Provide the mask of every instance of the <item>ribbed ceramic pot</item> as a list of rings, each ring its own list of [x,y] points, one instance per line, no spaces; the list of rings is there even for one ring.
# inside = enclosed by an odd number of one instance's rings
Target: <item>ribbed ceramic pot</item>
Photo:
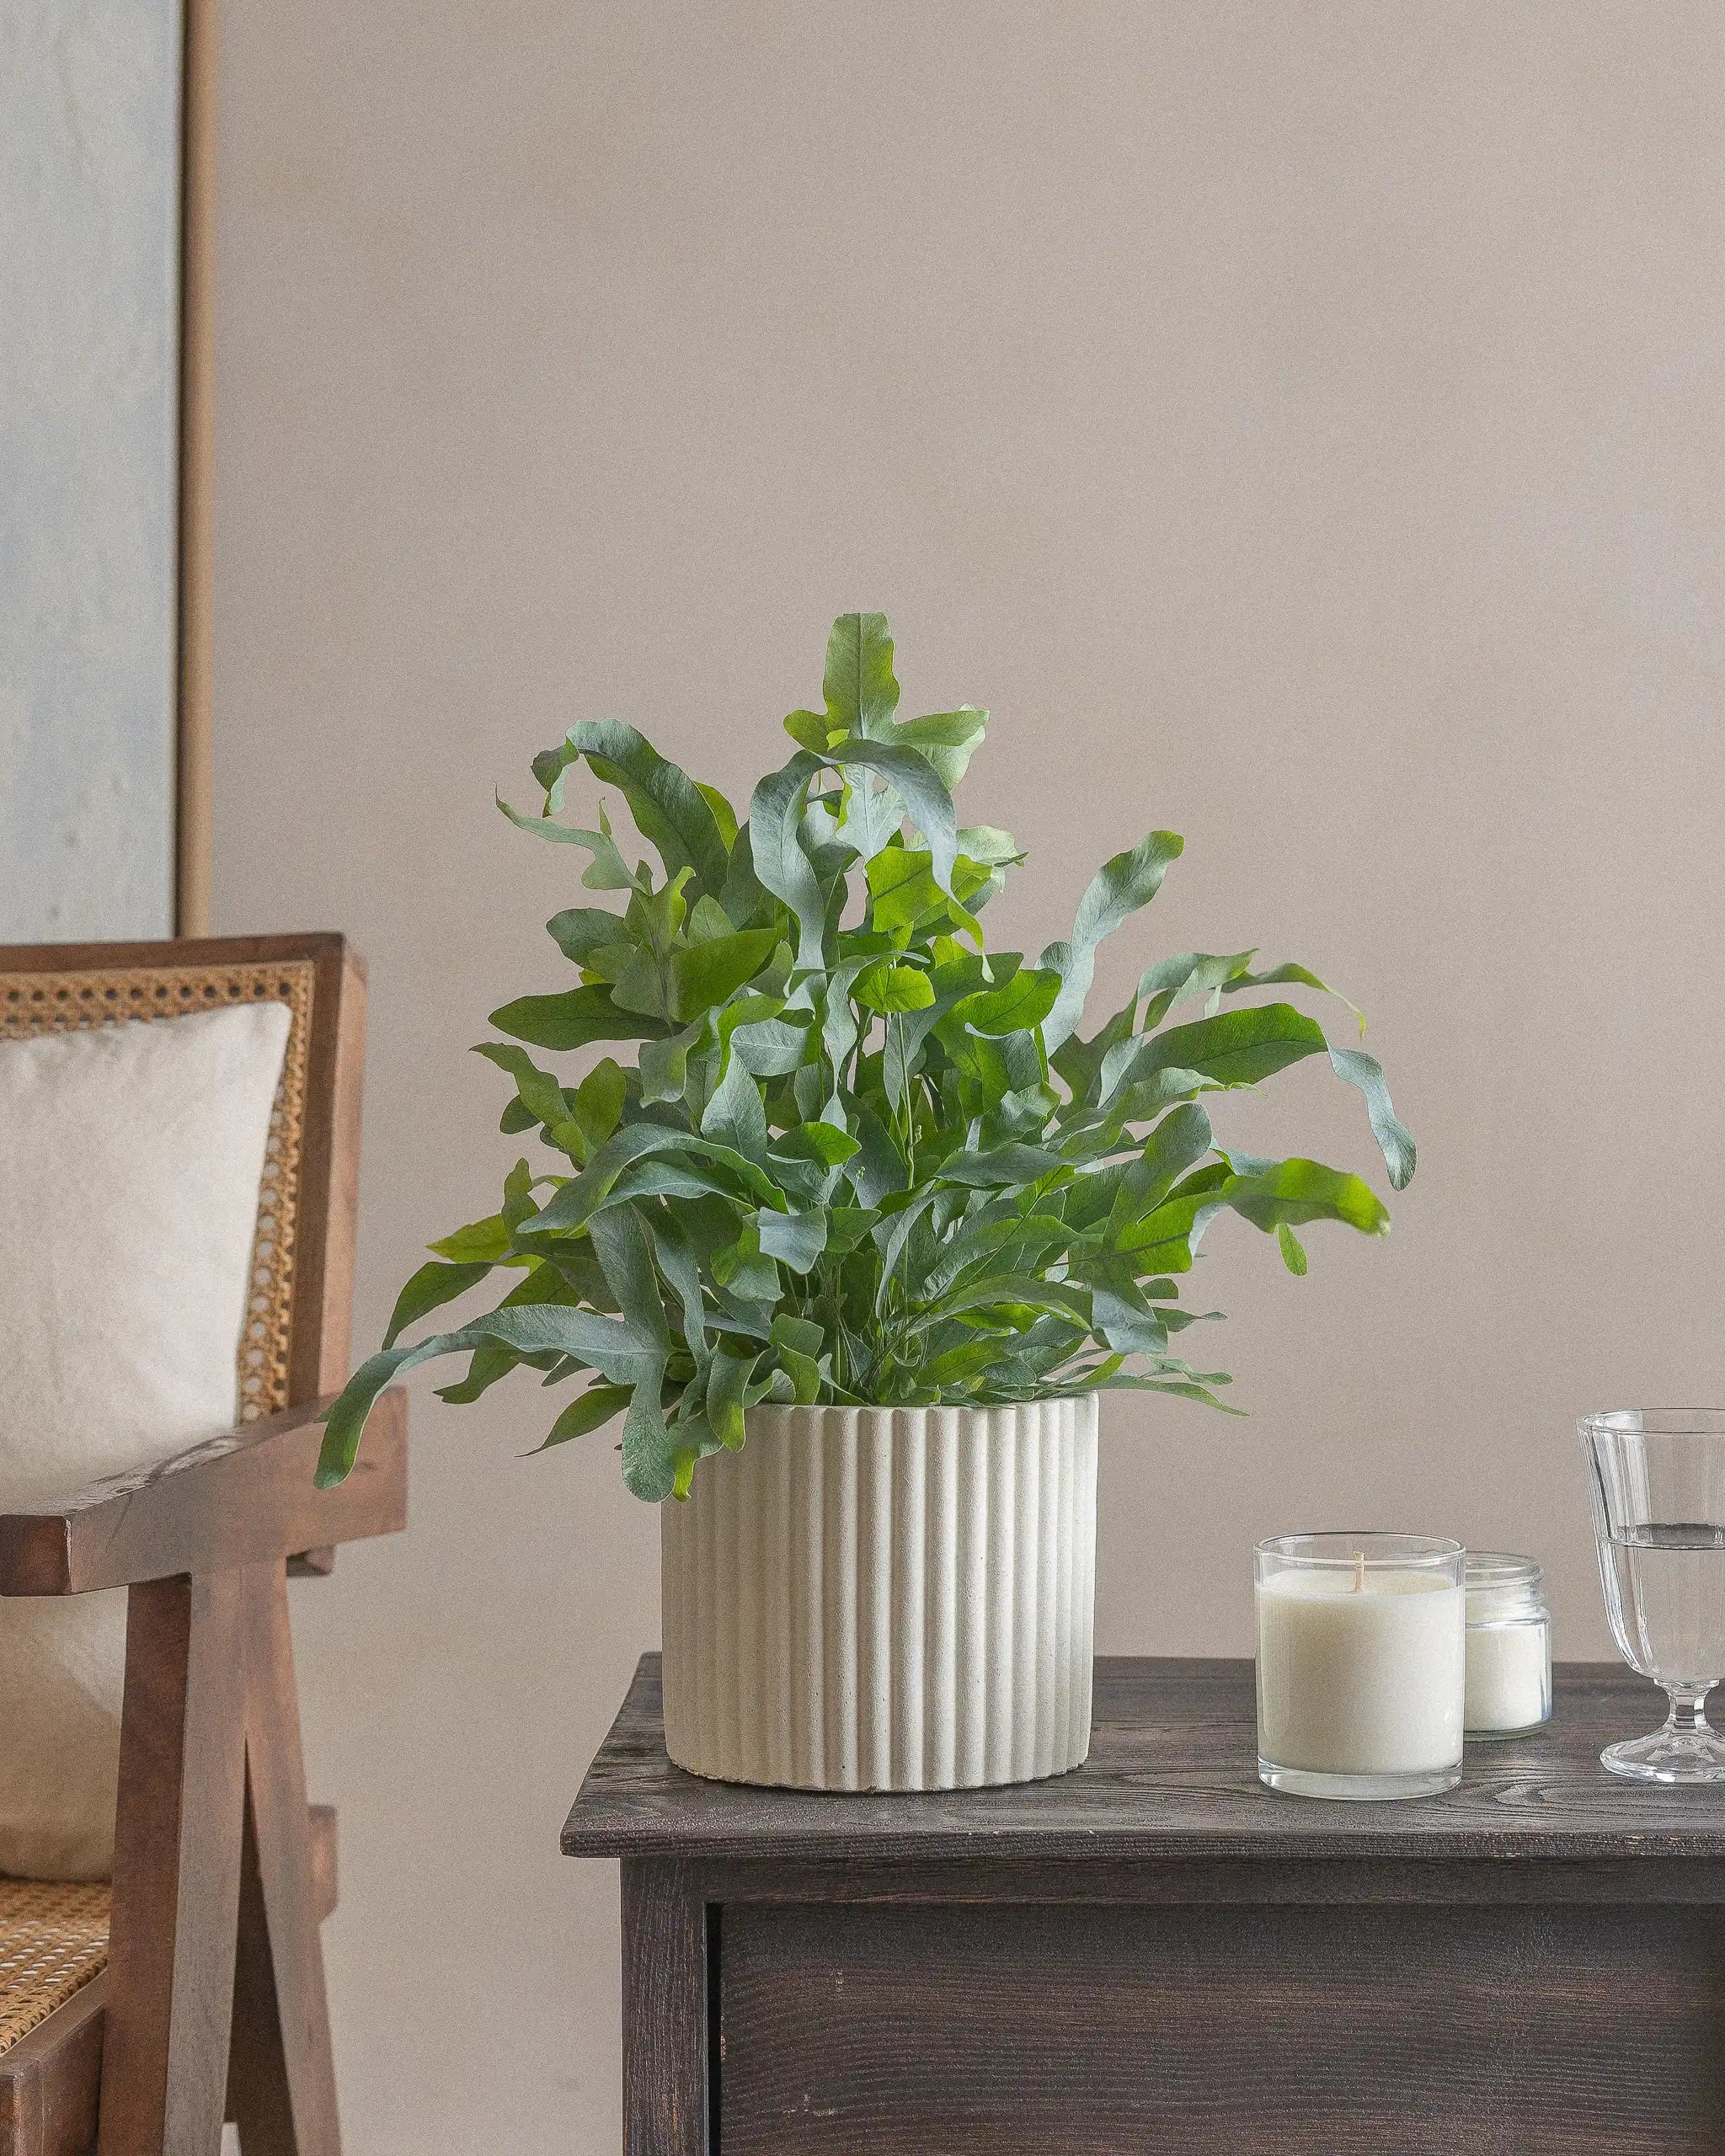
[[[825,1790],[938,1790],[1028,1780],[1066,1771],[1085,1759],[1090,1739],[1097,1474],[1097,1400],[1094,1395],[996,1408],[764,1407],[750,1411],[744,1449],[702,1461],[687,1502],[662,1506],[665,1729],[672,1761],[711,1779]]]

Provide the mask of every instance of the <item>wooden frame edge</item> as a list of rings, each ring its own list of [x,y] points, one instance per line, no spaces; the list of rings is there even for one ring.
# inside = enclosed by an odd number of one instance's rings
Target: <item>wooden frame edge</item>
[[[175,933],[179,937],[204,937],[209,931],[211,871],[211,831],[214,333],[216,224],[216,149],[218,0],[184,0],[181,109],[177,632],[177,741],[174,832]]]
[[[286,960],[339,963],[351,954],[344,937],[333,930],[306,932],[208,938],[169,938],[113,942],[0,945],[0,973],[72,973],[156,968],[196,968],[202,965],[269,964]]]
[[[105,2022],[107,1976],[105,1966],[0,2056],[0,2129],[12,2137],[5,2144],[19,2156],[62,2156],[92,2147],[97,2128],[97,2095]]]
[[[363,961],[339,937],[317,960],[307,1086],[307,1107],[301,1168],[301,1221],[294,1279],[294,1322],[289,1352],[289,1401],[312,1400],[339,1391],[350,1374],[365,1043],[366,976]]]

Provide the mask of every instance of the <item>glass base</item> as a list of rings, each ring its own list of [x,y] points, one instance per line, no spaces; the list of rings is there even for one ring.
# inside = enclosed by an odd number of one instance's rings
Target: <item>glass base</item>
[[[1470,1745],[1484,1742],[1504,1742],[1535,1734],[1549,1726],[1551,1717],[1548,1714],[1537,1721],[1516,1728],[1466,1729],[1465,1742]]]
[[[1323,1799],[1359,1801],[1381,1801],[1418,1798],[1441,1794],[1460,1785],[1461,1765],[1418,1773],[1339,1774],[1318,1772],[1282,1766],[1260,1757],[1258,1761],[1258,1778],[1269,1787],[1284,1794]]]
[[[1605,1748],[1600,1754],[1601,1764],[1610,1772],[1628,1778],[1664,1784],[1701,1784],[1725,1782],[1725,1741],[1704,1724],[1697,1729],[1666,1727],[1645,1738],[1622,1742]]]

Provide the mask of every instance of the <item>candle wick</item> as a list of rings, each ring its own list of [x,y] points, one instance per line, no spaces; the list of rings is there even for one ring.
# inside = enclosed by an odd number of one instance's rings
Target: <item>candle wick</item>
[[[1363,1551],[1356,1551],[1354,1588],[1354,1592],[1363,1593],[1365,1587],[1365,1556]]]

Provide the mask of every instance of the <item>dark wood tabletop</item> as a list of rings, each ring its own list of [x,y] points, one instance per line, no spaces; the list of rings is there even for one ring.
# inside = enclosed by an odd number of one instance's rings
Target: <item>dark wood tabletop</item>
[[[648,1655],[569,1815],[561,1846],[571,1856],[798,1860],[1105,1858],[1122,1861],[1227,1857],[1725,1858],[1725,1792],[1638,1786],[1608,1774],[1598,1764],[1603,1744],[1657,1727],[1664,1707],[1658,1689],[1617,1664],[1559,1664],[1553,1724],[1533,1737],[1469,1746],[1462,1784],[1442,1797],[1365,1805],[1293,1798],[1270,1792],[1256,1780],[1252,1666],[1246,1660],[1100,1657],[1096,1667],[1094,1735],[1089,1760],[1071,1774],[1033,1784],[926,1795],[833,1795],[708,1782],[671,1766],[663,1746],[659,1656]]]

